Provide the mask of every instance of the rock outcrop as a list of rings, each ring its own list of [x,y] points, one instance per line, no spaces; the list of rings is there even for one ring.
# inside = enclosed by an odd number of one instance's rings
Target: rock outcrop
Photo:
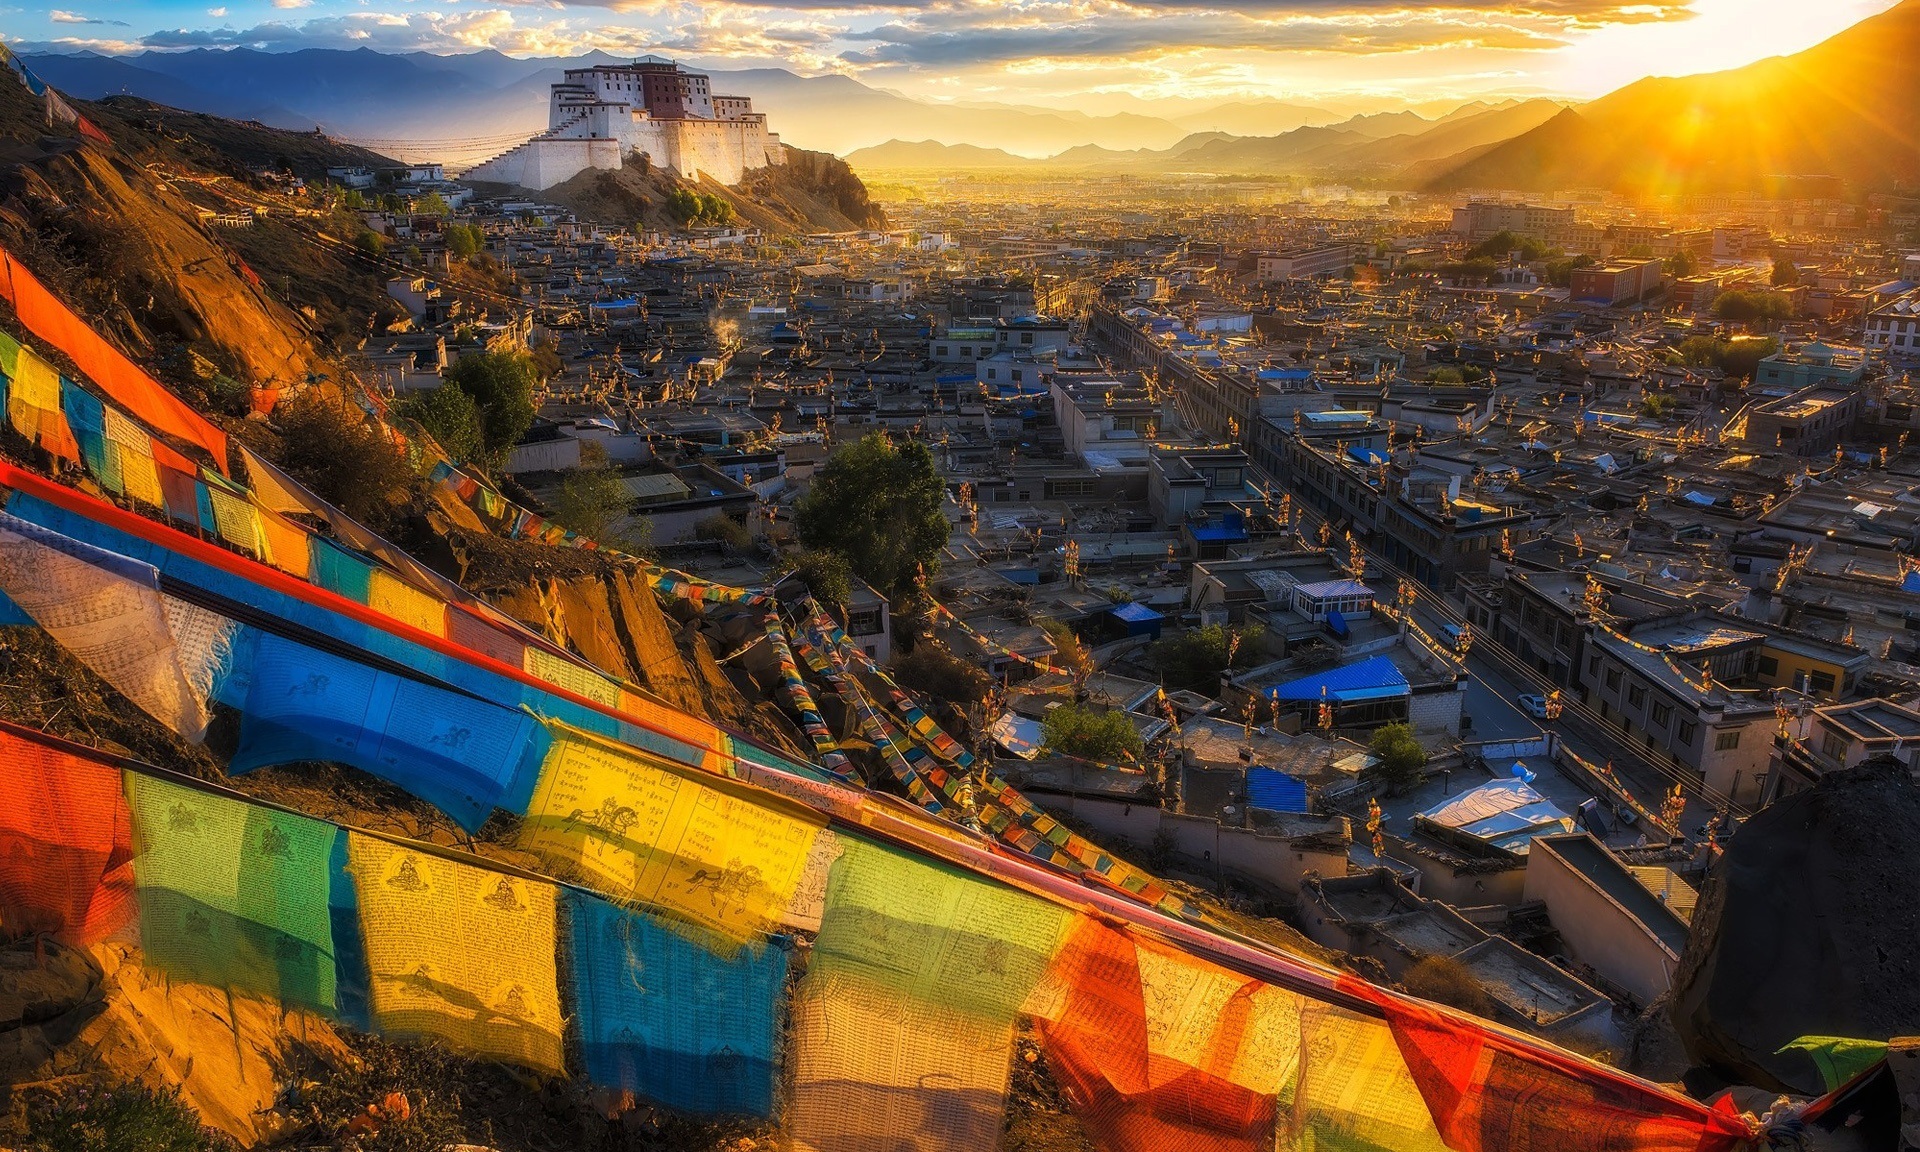
[[[1674,1024],[1691,1060],[1734,1083],[1817,1094],[1820,1080],[1803,1056],[1776,1054],[1783,1044],[1805,1034],[1881,1039],[1920,1033],[1920,854],[1920,792],[1905,769],[1887,759],[1826,776],[1815,788],[1783,799],[1756,814],[1737,833],[1701,890],[1690,943],[1677,975],[1672,1010]]]

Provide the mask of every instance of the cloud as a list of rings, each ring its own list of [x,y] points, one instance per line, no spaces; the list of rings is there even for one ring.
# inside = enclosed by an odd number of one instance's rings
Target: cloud
[[[128,27],[127,21],[112,20],[87,16],[76,12],[53,9],[48,14],[50,22],[57,24],[80,25],[98,25]]]
[[[272,0],[274,8],[282,10],[293,10],[311,6],[313,0]]]
[[[224,7],[217,7],[206,10],[208,15],[217,18],[225,17],[228,13],[228,9]]]

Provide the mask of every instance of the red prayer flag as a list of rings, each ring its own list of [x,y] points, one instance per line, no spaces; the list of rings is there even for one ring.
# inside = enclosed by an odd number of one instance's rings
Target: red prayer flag
[[[1247,996],[1230,1000],[1224,1023],[1213,1036],[1205,1062],[1211,1069],[1194,1068],[1150,1052],[1144,994],[1134,938],[1091,919],[1083,919],[1055,960],[1054,978],[1068,990],[1056,1018],[1036,1021],[1048,1063],[1095,1143],[1114,1152],[1266,1152],[1273,1143],[1274,1099],[1235,1084],[1215,1073],[1231,1067],[1247,1023]],[[1259,987],[1251,980],[1243,992]]]
[[[1463,1152],[1728,1152],[1752,1136],[1742,1120],[1632,1077],[1556,1052],[1524,1046],[1500,1032],[1417,1001],[1403,999],[1352,979],[1342,983],[1383,1008],[1403,1058],[1447,1146]]]
[[[76,945],[92,943],[112,935],[127,922],[133,886],[131,820],[118,768],[77,758],[10,732],[0,730],[0,794],[8,799],[0,805],[0,936],[13,937],[47,932]]]

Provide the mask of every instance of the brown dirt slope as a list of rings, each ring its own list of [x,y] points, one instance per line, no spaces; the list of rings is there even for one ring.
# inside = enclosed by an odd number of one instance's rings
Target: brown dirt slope
[[[885,213],[869,199],[866,187],[844,161],[824,153],[788,149],[788,163],[751,173],[737,188],[706,179],[686,181],[661,168],[629,166],[616,171],[589,171],[537,194],[540,199],[567,207],[582,218],[606,224],[667,229],[675,225],[664,209],[668,195],[679,187],[716,195],[731,203],[740,219],[770,234],[780,235],[886,227]],[[489,193],[507,194],[510,186],[476,184]]]

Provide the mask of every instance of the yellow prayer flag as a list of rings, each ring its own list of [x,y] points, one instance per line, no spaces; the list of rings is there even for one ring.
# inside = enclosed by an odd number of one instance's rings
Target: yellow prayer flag
[[[618,684],[598,672],[552,654],[535,645],[529,645],[524,649],[523,670],[541,680],[610,708],[619,709],[622,703],[622,691]]]
[[[209,482],[205,486],[211,499],[217,531],[222,538],[244,552],[257,557],[263,553],[258,512],[248,499],[225,490],[218,482]]]
[[[1448,1148],[1437,1131],[1430,1110],[1406,1066],[1390,1027],[1383,1021],[1324,1004],[1309,1003],[1301,1013],[1300,1072],[1292,1117],[1278,1124],[1276,1152],[1311,1152],[1318,1149],[1363,1146],[1394,1149],[1398,1152],[1444,1152]]]
[[[844,1149],[886,1149],[890,1152],[992,1152],[999,1147],[1014,1034],[1011,1019],[988,1020],[929,1001],[904,997],[891,987],[849,975],[809,976],[795,998],[789,1056],[794,1068],[789,1124],[795,1152],[839,1152]]]
[[[369,594],[369,607],[391,618],[434,635],[444,637],[446,633],[446,606],[443,601],[419,590],[380,568],[371,571]]]
[[[7,396],[7,417],[23,437],[30,441],[37,439],[42,431],[43,413],[58,414],[62,412],[59,373],[31,349],[22,346],[17,353],[16,373],[10,378]]]
[[[382,1035],[441,1039],[463,1054],[509,1061],[557,1075],[562,1073],[562,1022],[555,964],[557,889],[349,832],[348,857],[358,896],[371,986],[372,1020]]]
[[[307,513],[313,511],[311,503],[286,484],[282,476],[257,453],[244,445],[239,445],[240,452],[247,465],[248,479],[255,498],[263,508],[279,513]]]
[[[737,942],[776,926],[794,898],[825,817],[797,803],[721,778],[709,778],[646,753],[552,721],[553,740],[520,833],[520,844],[558,866],[579,871],[598,889],[612,898],[665,908]]]
[[[104,436],[118,460],[125,492],[130,497],[152,507],[165,507],[164,494],[152,453],[152,438],[131,420],[110,406],[104,409]]]

